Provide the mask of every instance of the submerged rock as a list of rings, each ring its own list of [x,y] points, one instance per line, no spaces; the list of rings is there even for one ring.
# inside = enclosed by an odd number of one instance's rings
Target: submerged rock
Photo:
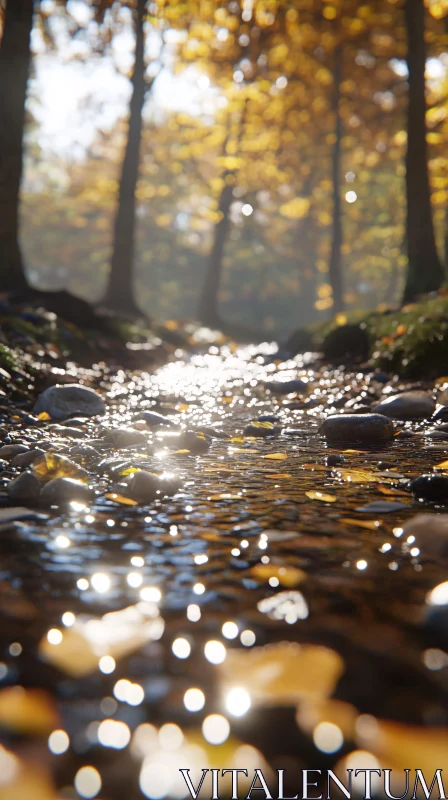
[[[140,416],[145,422],[148,426],[153,427],[160,425],[171,427],[175,424],[167,417],[157,412],[153,411],[144,411]]]
[[[291,379],[293,380],[281,381],[274,381],[266,383],[265,386],[274,394],[279,394],[304,393],[308,391],[309,387],[308,383],[300,379]]]
[[[71,502],[71,501],[86,502],[90,500],[92,496],[92,491],[90,487],[80,481],[71,478],[63,477],[59,477],[51,480],[45,484],[40,493],[40,499],[49,505],[58,505]]]
[[[95,390],[76,384],[69,385],[58,385],[50,387],[40,394],[33,408],[33,412],[37,414],[44,412],[48,413],[52,419],[64,420],[71,416],[80,415],[89,417],[104,414],[106,410],[105,404],[102,398]]]
[[[351,414],[331,415],[323,422],[320,431],[329,441],[344,442],[354,441],[375,444],[380,444],[391,441],[394,435],[394,429],[393,424],[386,416],[376,414]]]
[[[415,390],[394,395],[383,400],[374,408],[374,411],[392,419],[402,420],[423,419],[430,418],[434,412],[435,408],[435,402],[431,396],[426,392],[418,390]]]
[[[118,449],[136,445],[146,446],[148,443],[148,436],[138,431],[132,429],[119,428],[108,431],[102,440],[107,444]]]
[[[7,485],[7,495],[10,500],[31,500],[35,499],[39,496],[41,487],[38,478],[31,472],[25,471]]]
[[[409,488],[417,498],[432,502],[448,503],[448,475],[426,474],[413,479],[409,484]]]
[[[144,504],[149,504],[158,496],[172,495],[176,493],[181,485],[181,481],[179,477],[171,473],[163,473],[161,476],[144,470],[140,470],[129,477],[126,483],[128,496],[137,502]]]
[[[3,445],[5,446],[0,447],[0,460],[11,461],[15,456],[26,453],[30,450],[27,446],[16,444]]]
[[[36,448],[27,452],[18,454],[12,459],[11,464],[12,466],[25,467],[29,466],[45,454],[44,449]]]
[[[202,434],[191,431],[186,431],[180,435],[176,442],[178,449],[188,449],[192,454],[197,455],[207,452],[210,446],[210,441]]]
[[[280,432],[281,429],[277,426],[276,426],[271,422],[261,422],[257,420],[248,424],[245,428],[243,432],[245,436],[260,437],[265,437],[274,435]]]

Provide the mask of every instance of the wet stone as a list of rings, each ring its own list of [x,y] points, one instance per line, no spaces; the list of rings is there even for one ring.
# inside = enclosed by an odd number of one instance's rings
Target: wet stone
[[[409,482],[409,488],[418,499],[434,502],[448,503],[448,475],[440,475],[426,474],[418,477]]]
[[[105,402],[97,392],[90,388],[75,384],[69,385],[58,385],[50,387],[40,394],[34,406],[33,411],[36,414],[47,412],[52,419],[66,419],[72,416],[81,415],[89,417],[104,414],[106,410]]]
[[[260,437],[265,437],[272,436],[280,432],[280,428],[275,426],[272,422],[263,422],[255,421],[250,423],[245,427],[243,432],[245,436]]]
[[[20,454],[27,453],[29,449],[26,445],[19,445],[11,444],[0,447],[0,459],[8,461],[12,461],[14,457]]]
[[[300,379],[291,379],[293,380],[281,381],[273,381],[265,384],[268,389],[274,394],[285,395],[295,393],[304,393],[308,391],[309,387],[308,383]]]
[[[364,414],[358,415],[350,414],[330,415],[322,424],[320,431],[329,441],[346,442],[354,441],[363,442],[371,444],[380,444],[388,442],[392,440],[394,435],[394,430],[392,422],[386,417],[379,414]]]
[[[140,416],[146,423],[150,427],[154,427],[160,425],[171,427],[173,426],[173,422],[167,417],[157,412],[153,411],[144,411]]]
[[[192,454],[197,455],[207,452],[210,446],[210,442],[205,436],[192,431],[185,431],[176,441],[177,449],[188,449]]]
[[[25,471],[7,485],[7,490],[8,498],[13,501],[32,500],[36,499],[40,495],[41,486],[37,477],[31,472]]]
[[[415,390],[394,395],[383,400],[375,406],[374,411],[392,419],[402,420],[425,419],[429,418],[433,415],[435,408],[435,402],[431,396],[425,391]]]
[[[148,436],[138,431],[132,429],[118,428],[107,432],[103,439],[104,443],[109,445],[118,449],[136,445],[146,446],[148,443]]]
[[[17,455],[12,459],[11,464],[12,466],[25,467],[29,466],[44,455],[44,450],[38,448]]]
[[[59,505],[73,501],[86,502],[92,498],[92,490],[85,484],[75,479],[64,477],[59,477],[51,480],[45,484],[41,491],[40,497],[41,501],[50,505]]]
[[[63,438],[82,439],[86,437],[86,432],[81,430],[76,427],[72,427],[61,425],[52,425],[48,427],[49,431],[56,436]]]
[[[142,470],[129,477],[126,483],[127,487],[127,493],[129,497],[137,502],[144,504],[150,504],[157,496],[158,492],[161,492],[163,488],[160,478],[157,474]]]
[[[415,543],[425,557],[439,557],[448,558],[448,514],[419,514],[407,521],[403,527],[403,533],[400,538],[405,542],[410,535],[415,537]]]

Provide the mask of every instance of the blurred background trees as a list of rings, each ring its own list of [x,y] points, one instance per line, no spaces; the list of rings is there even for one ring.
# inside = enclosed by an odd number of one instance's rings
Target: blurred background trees
[[[399,303],[440,287],[445,279],[448,220],[448,0],[382,0],[360,3],[353,0],[235,0],[180,3],[170,0],[39,0],[4,0],[0,60],[0,198],[3,210],[0,225],[2,289],[23,289],[24,273],[18,238],[18,193],[22,171],[20,243],[30,284],[49,289],[67,288],[75,294],[126,314],[145,313],[160,318],[199,317],[208,325],[239,323],[281,336],[292,328],[330,314]]]

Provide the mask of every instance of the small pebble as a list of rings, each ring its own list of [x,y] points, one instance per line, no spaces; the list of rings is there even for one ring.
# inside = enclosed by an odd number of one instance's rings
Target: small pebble
[[[14,457],[20,454],[26,453],[30,450],[27,446],[15,444],[11,444],[0,447],[0,459],[8,461],[12,461]]]
[[[106,433],[103,439],[104,443],[109,445],[118,449],[136,445],[146,446],[148,443],[148,435],[132,429],[118,428],[110,430]]]
[[[45,453],[41,448],[36,448],[27,452],[19,454],[12,459],[11,464],[13,466],[23,467],[27,467],[31,465],[34,461],[38,460]]]
[[[148,426],[152,427],[160,425],[171,427],[173,426],[173,422],[167,417],[161,414],[154,411],[146,411],[142,412],[141,416]]]
[[[269,389],[273,394],[279,394],[279,395],[295,393],[306,393],[309,389],[309,384],[301,379],[291,379],[293,380],[281,381],[274,381],[266,383],[265,387]]]
[[[192,454],[197,455],[207,452],[210,446],[210,442],[204,435],[198,434],[193,431],[185,431],[174,441],[178,449],[188,449]]]
[[[261,422],[255,421],[248,424],[245,428],[243,432],[245,436],[259,437],[263,437],[272,436],[280,432],[280,428],[276,427],[272,422]]]

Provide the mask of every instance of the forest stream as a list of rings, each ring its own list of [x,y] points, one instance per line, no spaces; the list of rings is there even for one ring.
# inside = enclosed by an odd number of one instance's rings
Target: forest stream
[[[106,413],[48,414],[48,399],[20,409],[2,397],[1,577],[0,718],[4,747],[0,751],[0,797],[19,798],[32,786],[33,799],[96,797],[112,800],[190,796],[180,768],[190,768],[196,786],[203,768],[261,768],[268,782],[279,768],[285,769],[285,798],[296,792],[301,768],[333,769],[338,775],[349,767],[420,768],[433,772],[447,761],[448,732],[448,527],[442,514],[448,497],[448,438],[443,397],[445,380],[410,384],[379,372],[349,372],[320,365],[309,355],[278,363],[273,346],[234,348],[227,346],[172,361],[153,374],[99,368],[78,370],[78,382],[95,390]],[[418,412],[404,411],[387,440],[350,438],[350,427],[338,442],[320,429],[328,415],[354,412],[360,420],[379,403],[401,392],[424,405]],[[28,484],[8,485],[26,471]],[[199,797],[212,796],[207,780]],[[232,796],[223,782],[220,797]]]

